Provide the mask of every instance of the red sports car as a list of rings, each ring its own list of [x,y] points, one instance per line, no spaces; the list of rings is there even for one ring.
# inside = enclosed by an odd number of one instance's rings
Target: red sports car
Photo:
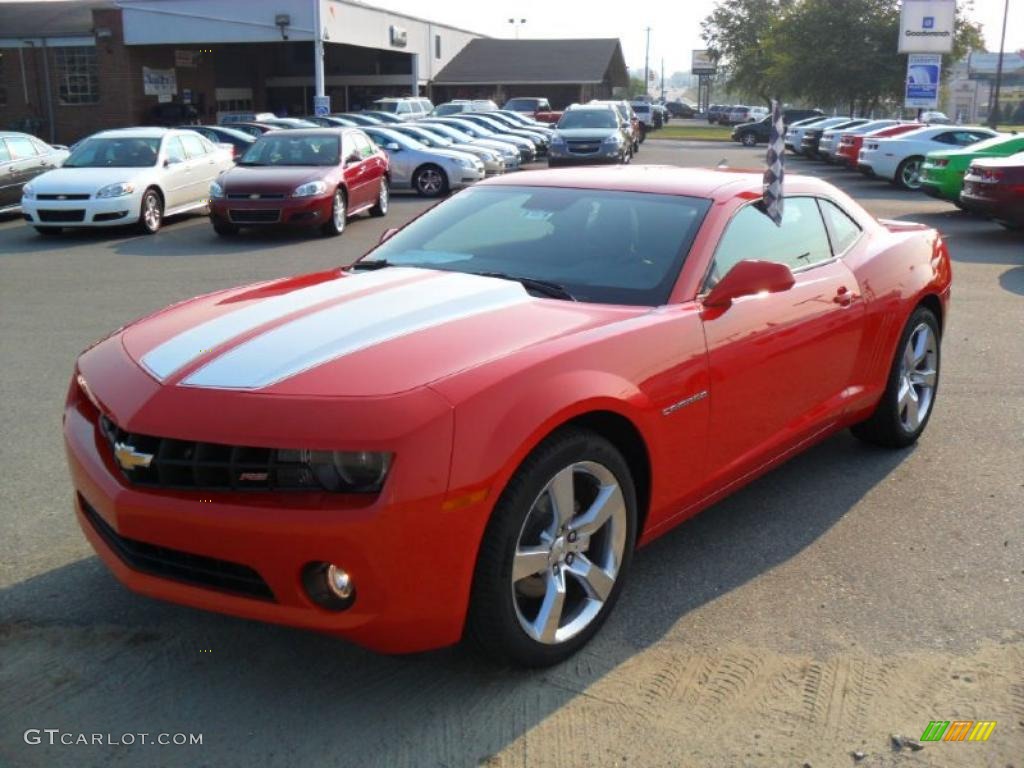
[[[925,126],[920,123],[901,123],[864,134],[846,133],[841,134],[840,143],[837,152],[839,162],[852,168],[856,169],[860,151],[866,139],[888,138],[912,131]]]
[[[970,165],[960,197],[960,202],[965,209],[990,216],[1008,229],[1024,229],[1024,152],[1009,157],[977,159]]]
[[[778,227],[762,212],[760,173],[629,166],[611,169],[544,171],[488,180],[447,200],[391,235],[353,267],[221,291],[170,307],[120,329],[80,355],[68,392],[64,431],[80,526],[102,559],[125,586],[147,595],[223,613],[329,632],[384,652],[417,652],[471,637],[497,657],[528,666],[555,663],[576,651],[596,633],[618,597],[635,550],[806,447],[847,426],[869,442],[900,449],[918,439],[933,412],[951,273],[947,248],[936,231],[913,223],[877,221],[843,192],[820,180],[789,175],[784,219]]]
[[[235,167],[224,172],[210,185],[210,220],[217,235],[232,236],[243,226],[267,227],[279,225],[317,227],[326,235],[341,235],[346,225],[347,218],[366,211],[375,216],[386,216],[389,203],[389,165],[387,157],[361,130],[353,128],[321,128],[315,129],[272,131],[257,140],[244,154]]]

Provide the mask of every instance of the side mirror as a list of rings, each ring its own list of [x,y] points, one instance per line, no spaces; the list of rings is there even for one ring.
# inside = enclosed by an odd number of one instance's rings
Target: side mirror
[[[385,230],[381,235],[379,243],[384,243],[393,236],[400,230],[393,227]]]
[[[344,165],[346,167],[361,162],[362,158],[358,152],[354,152],[346,157]]]
[[[385,145],[385,149],[389,151],[396,152],[400,151],[401,149],[400,145],[394,142],[390,142]]]
[[[788,266],[774,262],[754,260],[744,260],[739,262],[723,277],[719,281],[705,297],[703,301],[704,306],[720,308],[728,307],[734,299],[763,292],[774,293],[786,291],[796,283],[792,272]]]

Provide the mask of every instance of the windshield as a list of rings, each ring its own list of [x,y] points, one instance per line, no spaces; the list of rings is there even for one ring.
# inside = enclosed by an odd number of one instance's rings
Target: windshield
[[[398,102],[380,101],[373,102],[375,110],[389,113],[393,113],[397,112]]]
[[[995,136],[997,137],[987,138],[970,145],[971,152],[981,152],[1005,146],[1006,150],[1017,150],[1024,149],[1024,137],[1018,137],[1012,138],[1005,136]]]
[[[604,128],[609,129],[617,127],[616,117],[610,109],[589,109],[587,110],[570,110],[561,117],[557,125],[558,129],[597,128]]]
[[[479,138],[492,136],[493,134],[485,128],[471,121],[460,121],[455,124],[458,130],[463,131],[470,134],[471,136]]]
[[[439,134],[454,141],[461,143],[469,144],[474,142],[474,137],[455,128],[449,125],[431,123],[423,125],[423,129],[435,135]]]
[[[409,129],[397,131],[403,135],[411,137],[429,147],[435,147],[442,148],[452,146],[453,142],[447,139],[438,137],[425,130],[420,130]]]
[[[92,168],[105,167],[151,167],[156,165],[161,139],[157,137],[135,138],[120,137],[116,138],[89,138],[81,142],[73,151],[63,165],[64,168],[73,167]]]
[[[246,166],[329,166],[338,164],[340,155],[339,138],[335,135],[312,135],[294,136],[287,132],[272,132],[265,135],[247,150],[237,165]]]
[[[397,131],[380,131],[367,129],[365,132],[377,145],[383,148],[389,143],[395,143],[404,149],[423,150],[429,149],[426,145],[416,139]]]
[[[462,105],[452,104],[445,104],[435,108],[432,113],[433,115],[442,116],[461,113],[464,109]]]
[[[694,237],[711,202],[702,198],[603,190],[500,186],[469,188],[420,217],[370,253],[366,261],[471,273],[494,272],[557,283],[581,301],[654,307],[666,303]]]
[[[532,111],[538,108],[540,100],[532,98],[514,98],[507,101],[504,105],[506,109],[517,110],[525,110]]]

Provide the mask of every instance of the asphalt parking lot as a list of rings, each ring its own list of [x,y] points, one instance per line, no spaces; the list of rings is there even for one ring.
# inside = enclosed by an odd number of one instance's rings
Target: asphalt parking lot
[[[155,238],[124,232],[90,232],[43,238],[15,217],[0,221],[0,460],[0,766],[610,766],[1024,766],[1024,238],[938,201],[797,158],[787,170],[817,173],[837,183],[878,216],[926,222],[946,233],[955,264],[953,304],[943,348],[943,376],[933,420],[919,445],[901,454],[869,449],[842,433],[657,541],[639,554],[617,609],[595,641],[570,663],[533,673],[492,668],[453,649],[399,659],[378,656],[330,638],[157,603],[124,590],[95,558],[74,522],[60,431],[61,404],[76,353],[109,330],[169,303],[228,286],[349,263],[370,248],[384,231],[427,208],[418,198],[396,196],[387,219],[354,219],[341,239],[290,233],[247,233],[226,242],[200,216],[169,221]],[[649,141],[635,160],[648,164],[760,166],[764,152],[727,144]],[[201,746],[103,745],[26,744],[26,729],[54,729],[73,734],[203,734]],[[930,720],[996,720],[987,743],[928,743],[920,751],[895,744],[891,736],[919,737]]]

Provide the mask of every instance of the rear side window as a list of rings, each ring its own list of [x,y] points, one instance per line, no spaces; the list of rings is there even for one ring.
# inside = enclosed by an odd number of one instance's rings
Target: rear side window
[[[207,149],[204,141],[200,137],[186,134],[181,136],[181,140],[187,153],[190,158],[194,158],[201,157],[207,154]]]
[[[710,289],[739,262],[746,259],[770,261],[788,265],[793,271],[832,259],[832,253],[822,218],[814,198],[795,197],[785,199],[783,222],[779,227],[762,212],[756,204],[747,205],[733,217],[719,243],[704,289]]]
[[[0,139],[0,163],[2,163],[10,161],[11,157],[10,153],[7,148],[6,144],[4,140]]]
[[[835,254],[839,255],[845,252],[856,242],[860,235],[861,229],[851,217],[835,204],[827,200],[819,200],[819,204],[827,225],[832,242],[832,247]]]
[[[28,138],[22,137],[6,137],[7,147],[14,159],[23,159],[36,156],[37,152],[33,144]]]

